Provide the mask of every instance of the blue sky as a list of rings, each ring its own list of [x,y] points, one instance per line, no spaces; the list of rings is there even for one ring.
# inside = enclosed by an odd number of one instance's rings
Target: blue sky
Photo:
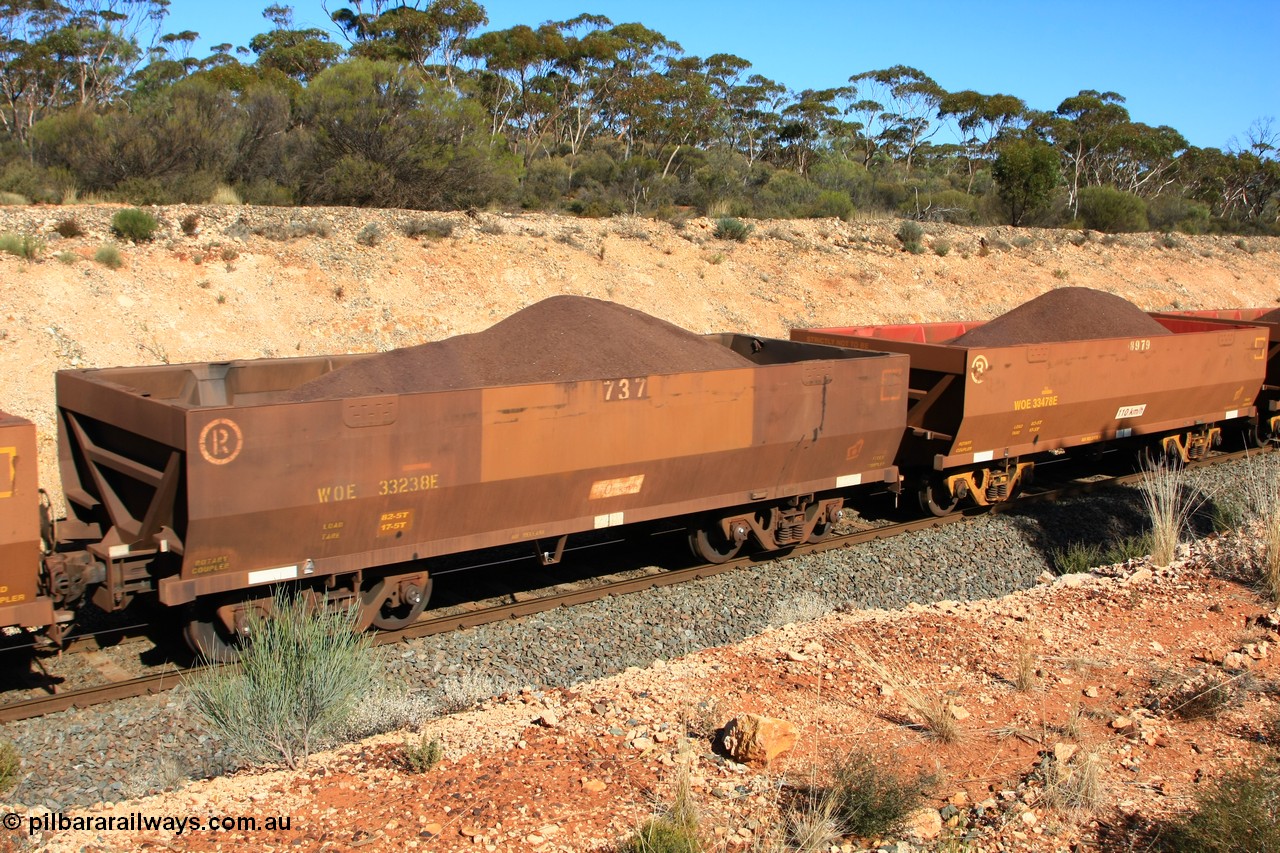
[[[605,15],[616,23],[637,21],[679,43],[688,54],[732,53],[751,61],[753,70],[796,90],[840,86],[858,72],[903,64],[921,69],[948,90],[975,89],[986,94],[1007,93],[1024,99],[1031,107],[1050,110],[1083,88],[1120,93],[1134,121],[1175,127],[1195,146],[1225,147],[1233,136],[1241,141],[1256,118],[1273,117],[1280,128],[1280,78],[1274,63],[1280,39],[1280,0],[1164,0],[1077,0],[1067,3],[1023,2],[889,2],[865,0],[706,0],[627,2],[620,0],[480,0],[490,18],[487,30],[566,19],[583,12]],[[271,25],[260,16],[269,0],[173,0],[165,31],[195,30],[202,35],[195,55],[208,55],[208,46],[226,41],[239,46]],[[297,0],[294,5],[295,26],[332,27],[319,0]],[[330,10],[346,4],[331,0]]]

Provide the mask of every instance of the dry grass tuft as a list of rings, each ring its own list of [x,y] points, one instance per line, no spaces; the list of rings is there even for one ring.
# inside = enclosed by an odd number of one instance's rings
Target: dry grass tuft
[[[1037,689],[1040,685],[1040,679],[1037,673],[1039,661],[1038,656],[1032,647],[1030,638],[1025,637],[1020,640],[1014,663],[1014,671],[1013,684],[1018,692],[1030,692]]]
[[[1103,762],[1099,755],[1091,750],[1077,753],[1066,761],[1060,761],[1053,755],[1047,756],[1041,765],[1040,773],[1043,778],[1046,801],[1055,808],[1088,811],[1097,807],[1101,801],[1101,773]]]
[[[1173,562],[1180,539],[1190,519],[1205,501],[1207,496],[1190,486],[1184,471],[1178,464],[1162,456],[1154,460],[1144,460],[1140,488],[1152,527],[1151,560],[1156,566],[1168,566]]]
[[[954,743],[960,740],[963,732],[942,691],[935,686],[927,685],[909,674],[902,668],[889,662],[878,660],[857,644],[851,642],[849,646],[855,660],[864,668],[872,673],[883,683],[894,691],[908,707],[918,725],[944,743]]]

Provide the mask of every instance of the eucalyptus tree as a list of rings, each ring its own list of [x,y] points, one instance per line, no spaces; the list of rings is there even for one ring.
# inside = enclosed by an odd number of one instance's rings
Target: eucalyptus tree
[[[514,185],[514,170],[490,150],[482,112],[473,102],[457,97],[444,83],[421,71],[394,63],[355,58],[326,69],[306,88],[301,106],[303,122],[312,137],[311,159],[302,184],[303,200],[317,203],[416,208],[459,208],[506,198]]]
[[[1001,143],[991,172],[998,188],[998,194],[1008,212],[1010,225],[1019,226],[1028,214],[1040,207],[1049,199],[1060,178],[1059,156],[1054,147],[1028,134]]]
[[[1096,183],[1101,172],[1103,160],[1117,147],[1124,128],[1130,121],[1128,110],[1123,106],[1124,97],[1114,92],[1101,93],[1096,90],[1081,90],[1077,95],[1063,100],[1049,121],[1048,129],[1064,160],[1069,205],[1074,217],[1079,211],[1079,191],[1081,187]]]
[[[473,0],[434,0],[397,3],[391,0],[352,0],[351,5],[339,8],[329,14],[351,42],[350,52],[355,56],[406,63],[426,73],[439,74],[454,91],[458,90],[458,65],[472,32],[489,22],[483,6]]]
[[[863,148],[865,155],[864,163],[869,163],[872,155],[868,143],[872,141],[904,164],[909,174],[916,153],[920,146],[939,131],[934,121],[946,91],[926,74],[911,66],[897,65],[890,68],[863,72],[850,77],[850,103],[845,112],[864,117],[862,132],[869,137]]]
[[[160,32],[170,0],[3,0],[0,4],[0,123],[11,137],[25,145],[30,128],[45,115],[70,107],[101,107],[120,96],[134,71],[145,61]]]
[[[270,32],[254,35],[248,45],[257,57],[257,64],[265,68],[273,68],[302,83],[306,83],[340,59],[343,52],[342,48],[331,41],[327,32],[319,28],[296,29],[293,25],[293,7],[274,4],[263,10],[263,16],[274,25]]]
[[[995,145],[1001,135],[1025,125],[1028,113],[1026,101],[1007,94],[984,95],[971,89],[944,95],[939,103],[938,116],[943,119],[953,119],[960,132],[962,150],[968,172],[967,191],[971,192],[974,178],[980,164],[992,160]]]
[[[791,103],[783,108],[778,136],[782,149],[782,153],[794,166],[800,175],[805,175],[825,136],[831,122],[835,121],[840,112],[835,102],[842,90],[832,88],[823,90],[805,90],[795,95]]]

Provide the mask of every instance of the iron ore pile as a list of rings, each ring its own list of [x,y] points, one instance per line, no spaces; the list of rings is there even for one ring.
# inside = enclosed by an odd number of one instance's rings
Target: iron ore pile
[[[1049,291],[970,331],[952,341],[953,345],[972,347],[988,347],[1125,337],[1146,338],[1172,333],[1141,309],[1119,296],[1085,287],[1066,287]]]
[[[679,372],[750,367],[752,362],[720,344],[623,305],[585,297],[566,295],[548,298],[516,313],[483,331],[369,356],[324,375],[283,395],[281,400],[298,401],[380,394],[424,392],[540,382],[568,381]]]

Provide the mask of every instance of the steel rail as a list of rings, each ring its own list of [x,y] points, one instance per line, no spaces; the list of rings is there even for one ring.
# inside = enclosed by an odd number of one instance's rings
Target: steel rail
[[[433,616],[428,613],[410,627],[376,634],[376,644],[383,645],[509,620],[564,607],[570,607],[607,597],[627,594],[706,578],[730,571],[784,559],[850,547],[903,534],[972,520],[989,514],[1014,511],[1036,503],[1053,501],[1141,481],[1141,471],[1130,474],[1116,475],[1088,483],[1075,482],[988,507],[972,507],[941,517],[920,518],[830,537],[819,542],[802,544],[782,552],[769,552],[729,560],[720,564],[702,564],[545,594],[525,601],[478,607],[469,611]],[[0,723],[27,719],[73,708],[82,708],[115,700],[159,693],[174,688],[188,670],[171,669],[126,681],[88,687],[57,694],[0,705]],[[1241,460],[1251,455],[1273,452],[1269,449],[1217,454],[1186,466],[1191,469]]]

